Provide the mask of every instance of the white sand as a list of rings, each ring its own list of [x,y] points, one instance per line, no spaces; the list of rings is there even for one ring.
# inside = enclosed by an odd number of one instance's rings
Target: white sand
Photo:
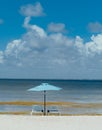
[[[0,130],[101,130],[102,128],[102,116],[44,116],[46,117],[42,116],[21,116],[17,115],[19,116],[13,115],[0,115]]]

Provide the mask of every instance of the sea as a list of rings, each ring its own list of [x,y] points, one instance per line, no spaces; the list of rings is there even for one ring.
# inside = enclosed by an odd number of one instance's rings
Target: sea
[[[55,86],[62,88],[61,90],[57,91],[47,91],[46,95],[47,97],[47,101],[55,102],[59,101],[60,102],[66,102],[85,103],[102,103],[102,80],[61,80],[35,79],[0,79],[0,102],[13,101],[38,101],[42,102],[43,100],[43,92],[29,92],[28,89],[35,87],[41,84],[42,83],[48,83]],[[80,110],[77,108],[69,108],[68,112],[73,114],[77,113],[76,114],[85,112],[87,113],[89,112],[94,113],[98,114],[96,113],[102,114],[102,108],[96,108],[87,110],[83,108],[84,109]],[[0,111],[16,111],[16,110],[20,111],[21,109],[26,111],[27,110],[32,108],[21,106],[12,106],[12,108],[8,105],[0,105]]]

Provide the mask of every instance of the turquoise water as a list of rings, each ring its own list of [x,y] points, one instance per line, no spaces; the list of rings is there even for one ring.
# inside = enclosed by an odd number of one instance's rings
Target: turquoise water
[[[2,80],[1,78],[0,83],[0,101],[16,101],[20,100],[25,101],[25,100],[30,101],[42,101],[43,92],[29,92],[27,91],[28,89],[36,86],[44,82],[50,83],[51,84],[62,88],[62,90],[58,91],[48,91],[47,94],[47,100],[50,101],[64,101],[88,103],[102,103],[102,81],[98,81],[90,80],[91,81],[85,80],[13,80],[15,79],[7,80],[8,79]]]

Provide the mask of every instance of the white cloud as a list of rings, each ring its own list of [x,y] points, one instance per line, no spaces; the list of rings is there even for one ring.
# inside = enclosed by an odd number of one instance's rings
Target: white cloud
[[[36,25],[30,25],[29,22],[31,18],[30,17],[26,17],[24,21],[24,27],[29,30],[35,31],[35,33],[39,35],[36,36],[45,37],[46,37],[46,34],[44,30]]]
[[[8,44],[4,52],[0,51],[0,68],[1,76],[13,77],[20,78],[67,78],[101,78],[102,76],[102,34],[98,34],[95,36],[93,35],[90,39],[90,41],[85,43],[83,39],[79,36],[77,36],[74,38],[70,38],[62,33],[61,32],[48,34],[47,33],[44,29],[36,25],[31,25],[30,22],[30,17],[26,17],[24,21],[24,28],[28,31],[24,34],[23,34],[21,38],[17,39],[14,40],[9,43]]]
[[[45,30],[41,28],[36,25],[33,25],[29,24],[30,19],[31,18],[27,17],[24,22],[24,26],[27,30],[27,33],[26,33],[19,39],[14,40],[9,43],[8,44],[4,52],[3,51],[4,64],[7,65],[14,67],[14,68],[18,66],[19,68],[23,68],[22,67],[27,69],[28,68],[32,68],[39,73],[39,74],[48,72],[49,73],[54,73],[56,72],[52,70],[54,70],[59,66],[67,65],[67,62],[71,59],[67,57],[67,53],[73,53],[67,48],[71,48],[73,40],[64,35],[60,33],[52,34],[48,35],[45,31]]]
[[[65,28],[65,24],[61,23],[50,23],[48,26],[48,31],[51,32],[58,32],[56,33],[61,32],[66,32]]]
[[[5,51],[5,56],[10,57],[8,56],[13,56],[17,58],[17,54],[20,53],[18,51],[22,49],[22,45],[21,47],[22,43],[20,46],[21,40],[15,40],[10,43],[8,43],[8,44]]]
[[[90,32],[95,33],[102,33],[102,24],[98,22],[91,22],[88,24],[88,28]]]
[[[79,49],[80,52],[87,55],[88,56],[90,56],[98,54],[102,54],[102,34],[97,34],[95,37],[94,34],[91,38],[91,41],[84,43],[83,44],[83,40],[79,37],[76,38],[76,44]]]
[[[36,3],[32,5],[33,4],[28,4],[24,6],[23,5],[20,9],[20,13],[25,16],[32,16],[36,17],[45,15],[45,14],[43,10],[43,8],[39,2],[36,2]]]

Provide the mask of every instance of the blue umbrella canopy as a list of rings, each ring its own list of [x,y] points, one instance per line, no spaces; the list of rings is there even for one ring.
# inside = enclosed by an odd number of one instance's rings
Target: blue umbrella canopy
[[[30,89],[27,90],[30,91],[44,91],[44,115],[46,115],[46,91],[53,90],[61,90],[62,88],[51,85],[47,83],[42,83],[41,85],[34,87]]]
[[[54,86],[47,83],[42,83],[41,85],[34,87],[30,89],[27,90],[30,91],[43,91],[56,90],[61,90],[61,88],[59,87]]]

